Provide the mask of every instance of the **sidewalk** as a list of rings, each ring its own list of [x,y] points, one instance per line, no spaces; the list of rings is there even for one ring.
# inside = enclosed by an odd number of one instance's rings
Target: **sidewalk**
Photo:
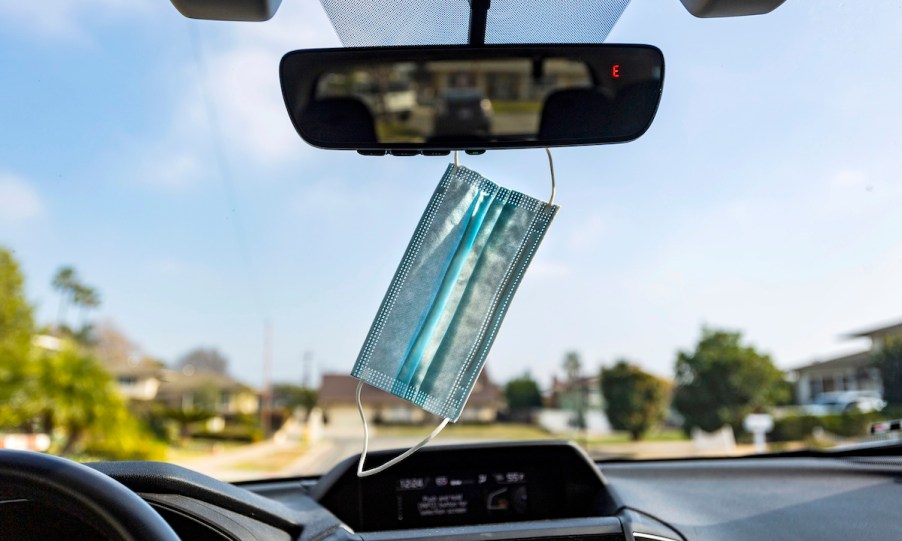
[[[222,480],[233,481],[256,479],[275,476],[283,469],[305,455],[309,449],[303,440],[303,425],[291,418],[283,426],[271,439],[197,457],[171,460],[173,463]]]

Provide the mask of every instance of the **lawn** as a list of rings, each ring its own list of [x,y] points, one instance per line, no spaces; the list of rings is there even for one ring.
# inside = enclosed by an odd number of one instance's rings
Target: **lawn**
[[[493,424],[450,424],[443,430],[442,434],[451,437],[479,440],[520,440],[547,439],[555,437],[540,427],[526,424],[506,424],[497,423]],[[422,437],[425,429],[428,433],[428,428],[423,426],[413,426],[399,425],[387,426],[377,426],[376,433],[379,437]]]
[[[650,442],[661,442],[684,441],[689,439],[681,429],[669,428],[648,432],[641,441]],[[630,435],[625,432],[616,432],[611,434],[602,436],[593,436],[586,439],[587,444],[603,444],[608,445],[622,443],[631,443]]]
[[[289,466],[305,454],[308,449],[306,445],[293,445],[277,449],[263,455],[254,460],[246,461],[239,461],[228,465],[232,470],[250,471],[273,472],[278,472]]]
[[[167,461],[180,461],[203,457],[246,446],[247,444],[242,442],[220,441],[215,441],[203,439],[189,439],[180,444],[170,445],[167,450]]]
[[[583,437],[579,433],[567,434],[553,434],[536,425],[505,423],[495,423],[493,424],[450,424],[443,430],[442,435],[464,439],[485,440],[523,440],[546,439],[570,439],[588,444],[602,444],[606,445],[631,443],[629,434],[624,432],[616,432],[608,435]],[[387,426],[383,425],[376,428],[376,436],[381,437],[422,437],[428,427],[421,426],[393,425]],[[670,428],[649,432],[642,441],[651,442],[661,442],[684,441],[688,439],[682,430]]]

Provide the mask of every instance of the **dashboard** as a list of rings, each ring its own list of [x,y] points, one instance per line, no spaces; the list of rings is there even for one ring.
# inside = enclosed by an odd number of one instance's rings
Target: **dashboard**
[[[480,446],[458,447],[450,452],[441,450],[416,454],[379,475],[363,478],[356,477],[356,456],[346,460],[321,479],[313,488],[313,497],[356,531],[378,531],[472,525],[539,520],[593,517],[601,512],[601,499],[605,494],[603,480],[598,470],[576,446],[558,443],[535,443],[528,446]],[[391,458],[390,452],[372,455],[372,462],[377,465]],[[572,480],[562,484],[561,479]]]
[[[405,540],[458,541],[507,539],[616,541],[838,539],[900,539],[898,518],[902,493],[902,459],[896,456],[861,455],[667,460],[661,461],[594,463],[573,443],[545,441],[428,447],[381,474],[363,479],[356,477],[356,457],[349,458],[321,477],[228,484],[170,464],[142,462],[95,463],[89,466],[117,480],[142,497],[169,523],[182,540],[399,541]],[[98,538],[97,532],[61,507],[40,504],[0,492],[0,539],[65,538],[71,540]],[[394,453],[371,454],[374,465],[394,457]]]

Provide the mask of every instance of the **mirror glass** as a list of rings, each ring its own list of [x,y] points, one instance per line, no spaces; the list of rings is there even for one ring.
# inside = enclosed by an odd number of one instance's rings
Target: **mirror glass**
[[[299,134],[312,145],[328,148],[441,150],[453,149],[512,148],[610,143],[635,139],[647,129],[658,105],[663,77],[663,57],[653,46],[547,46],[464,48],[388,48],[359,50],[356,56],[349,49],[300,51],[285,56],[281,67],[284,98]]]

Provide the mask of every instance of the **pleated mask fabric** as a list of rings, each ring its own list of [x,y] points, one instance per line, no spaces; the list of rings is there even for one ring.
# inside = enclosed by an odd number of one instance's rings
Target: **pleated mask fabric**
[[[534,255],[559,207],[499,186],[470,169],[451,164],[440,181],[417,227],[380,307],[351,373],[368,384],[396,395],[442,418],[457,421],[471,392],[511,301]]]

